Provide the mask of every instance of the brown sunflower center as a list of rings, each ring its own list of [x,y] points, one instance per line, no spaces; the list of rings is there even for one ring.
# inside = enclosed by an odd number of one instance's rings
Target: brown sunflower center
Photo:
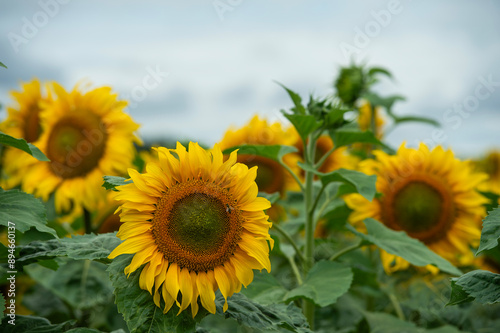
[[[50,166],[52,171],[61,178],[71,178],[84,176],[98,166],[101,159],[104,154],[107,138],[107,133],[101,124],[100,118],[92,114],[88,114],[84,117],[78,117],[70,116],[62,118],[55,124],[49,136],[47,144],[47,155],[51,162]]]
[[[232,206],[236,204],[227,190],[215,184],[200,180],[190,180],[178,184],[168,190],[158,202],[156,211],[153,220],[153,235],[160,251],[162,251],[166,259],[190,270],[196,272],[210,270],[225,263],[233,253],[240,239],[241,229],[241,212]]]
[[[39,137],[41,131],[40,126],[40,121],[39,114],[40,110],[37,104],[33,103],[29,108],[26,116],[23,131],[25,140],[30,143],[35,142]]]
[[[251,155],[238,155],[238,162],[243,163],[250,168],[256,166],[258,167],[256,179],[256,182],[260,191],[271,193],[282,191],[284,187],[285,181],[284,169],[282,168],[280,164],[272,160],[263,157]]]
[[[404,230],[412,237],[417,238],[426,243],[431,243],[440,239],[445,236],[447,231],[453,222],[455,217],[455,209],[452,198],[452,194],[448,188],[443,182],[428,175],[423,175],[419,176],[412,176],[395,183],[391,191],[387,194],[383,200],[383,218],[385,223],[390,227],[397,230]]]

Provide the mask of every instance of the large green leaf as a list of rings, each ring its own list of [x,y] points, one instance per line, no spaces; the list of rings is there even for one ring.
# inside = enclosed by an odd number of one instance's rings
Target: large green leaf
[[[290,291],[287,295],[287,301],[294,300],[301,298],[306,298],[320,307],[324,307],[335,303],[337,299],[348,291],[351,285],[353,278],[353,274],[350,268],[341,264],[329,261],[319,261],[310,270],[302,285]]]
[[[132,183],[132,180],[126,180],[126,178],[115,176],[103,176],[104,182],[102,186],[106,189],[109,190],[117,191],[116,186],[126,185],[127,184]]]
[[[23,139],[18,139],[8,135],[0,131],[0,144],[2,144],[16,148],[21,150],[31,155],[37,159],[41,161],[50,161],[39,149],[30,143],[28,143]]]
[[[111,281],[114,287],[115,301],[119,311],[123,316],[131,333],[154,332],[193,332],[196,324],[192,318],[189,309],[183,312],[177,316],[178,309],[175,304],[165,315],[162,310],[154,304],[153,297],[148,291],[144,290],[139,287],[139,278],[141,269],[136,270],[127,278],[124,272],[125,267],[130,263],[133,255],[120,255],[109,265],[108,270]],[[162,307],[164,305],[162,300]]]
[[[9,324],[8,320],[12,320],[8,317],[5,317],[2,322],[0,326],[0,331],[3,333],[58,333],[67,331],[75,325],[75,320],[68,321],[58,324],[51,324],[50,321],[45,318],[33,316],[15,315],[15,325]]]
[[[364,143],[376,145],[384,147],[387,149],[391,149],[383,143],[370,131],[362,131],[356,124],[350,123],[335,130],[329,131],[330,135],[336,147],[346,146],[355,143]]]
[[[6,68],[7,70],[7,66],[1,62],[0,61],[0,66]]]
[[[288,305],[282,304],[272,304],[265,306],[255,302],[249,299],[244,295],[240,293],[235,294],[228,298],[228,309],[225,313],[221,311],[225,300],[219,292],[216,299],[217,314],[237,320],[239,323],[261,331],[278,331],[280,327],[290,331],[300,333],[312,333],[306,320],[301,310],[292,303]]]
[[[428,248],[423,243],[416,239],[410,237],[403,231],[395,231],[388,228],[380,222],[370,218],[363,221],[367,230],[367,234],[361,233],[355,230],[352,226],[348,226],[349,229],[363,239],[371,243],[376,245],[391,254],[401,257],[416,266],[434,265],[443,271],[455,275],[462,275],[461,271],[459,270],[446,260],[435,253]]]
[[[367,199],[371,201],[374,197],[376,193],[376,175],[367,175],[361,172],[356,171],[352,170],[343,169],[339,169],[332,172],[325,174],[319,174],[319,177],[324,186],[332,182],[341,182],[347,185],[342,188],[342,194],[348,193],[357,192]]]
[[[24,267],[24,269],[32,279],[50,291],[57,296],[67,304],[70,304],[73,309],[91,309],[98,306],[105,306],[112,303],[112,294],[113,290],[104,264],[87,260],[69,261],[60,267],[57,271],[34,264]]]
[[[259,273],[255,273],[254,278],[252,282],[247,288],[242,290],[242,293],[252,300],[263,305],[267,305],[283,301],[287,290],[278,282],[274,276],[269,273],[265,272],[261,272]]]
[[[304,142],[306,142],[308,135],[312,133],[321,127],[322,122],[316,120],[316,118],[312,115],[308,115],[292,114],[284,113],[284,115],[293,125],[297,131]]]
[[[31,262],[35,261],[51,259],[55,257],[66,257],[77,260],[81,260],[85,259],[109,262],[107,258],[113,249],[120,244],[121,240],[116,237],[115,233],[108,233],[96,235],[92,234],[80,235],[74,235],[70,238],[55,239],[47,241],[38,241],[32,242],[27,245],[21,247],[21,249],[19,261]]]
[[[238,149],[238,154],[242,155],[245,154],[261,156],[273,160],[277,162],[282,163],[282,159],[284,155],[291,153],[297,152],[297,148],[291,146],[281,145],[251,145],[246,144],[237,146],[224,150],[222,154],[229,154],[233,151]]]
[[[37,229],[38,231],[52,234],[53,236],[57,238],[56,231],[46,225],[47,223],[46,213],[44,205],[32,195],[16,190],[18,189],[6,191],[0,188],[0,224],[9,227],[14,225],[15,229],[23,233],[33,227]]]
[[[484,251],[492,249],[498,246],[498,242],[500,238],[500,206],[491,211],[487,217],[483,221],[483,226],[481,236],[480,244],[478,249],[475,255],[478,255]]]
[[[496,274],[488,271],[480,270],[476,270],[467,273],[457,278],[451,278],[452,292],[448,305],[454,305],[469,302],[475,300],[480,303],[485,304],[492,304],[500,302],[500,274]]]

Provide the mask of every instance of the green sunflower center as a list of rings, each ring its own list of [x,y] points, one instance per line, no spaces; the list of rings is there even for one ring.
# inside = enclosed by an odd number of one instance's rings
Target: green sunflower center
[[[47,155],[51,162],[50,166],[52,171],[60,177],[67,178],[82,177],[97,167],[104,153],[106,144],[107,134],[106,130],[101,125],[100,118],[91,114],[85,114],[85,117],[75,117],[71,116],[60,119],[54,126],[50,132],[47,144]]]
[[[410,236],[421,240],[426,243],[431,243],[439,240],[446,236],[448,230],[455,220],[455,207],[453,198],[453,194],[445,183],[439,178],[426,174],[414,175],[401,180],[393,184],[388,192],[383,199],[383,204],[382,217],[384,222],[393,229],[406,231]]]
[[[206,253],[213,253],[221,246],[230,228],[228,214],[229,210],[220,201],[215,198],[202,193],[194,193],[177,201],[173,207],[169,217],[170,222],[168,227],[169,232],[173,239],[182,244],[190,251],[197,254]]]
[[[443,203],[443,199],[437,190],[427,184],[419,182],[414,182],[407,185],[399,191],[394,202],[394,210],[395,218],[403,229],[409,232],[420,232],[431,229],[438,224],[441,217]]]
[[[197,272],[207,271],[224,264],[234,252],[240,239],[242,227],[242,221],[241,210],[232,206],[237,204],[227,189],[216,184],[199,179],[195,179],[180,183],[168,189],[166,193],[162,196],[156,205],[153,221],[153,235],[158,248],[164,255],[167,261],[176,263],[181,267]]]

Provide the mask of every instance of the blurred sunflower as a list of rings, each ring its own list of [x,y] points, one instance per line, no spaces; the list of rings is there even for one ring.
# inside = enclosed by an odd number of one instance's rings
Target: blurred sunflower
[[[359,124],[361,130],[365,131],[366,130],[370,130],[372,127],[372,105],[368,102],[364,102],[359,108],[358,124]],[[381,117],[381,112],[379,107],[375,107],[373,113],[375,116],[375,136],[380,139],[383,135],[382,128],[385,122],[382,116]]]
[[[266,120],[262,120],[256,115],[251,119],[249,123],[240,129],[229,129],[219,144],[222,150],[236,146],[245,144],[258,145],[293,145],[294,136],[291,128],[285,130],[280,123],[277,122],[270,124]],[[277,192],[284,193],[285,190],[295,190],[299,188],[292,176],[278,163],[267,158],[254,155],[244,154],[239,154],[237,162],[247,165],[250,168],[254,166],[258,167],[256,182],[260,190],[264,192],[271,193]],[[297,174],[301,171],[297,165],[298,158],[296,154],[286,154],[283,160]]]
[[[44,152],[51,161],[47,162],[36,161],[25,173],[22,186],[24,191],[35,194],[46,201],[54,191],[56,211],[67,211],[78,205],[90,210],[96,207],[98,202],[105,199],[106,191],[101,187],[103,175],[121,175],[125,173],[135,155],[134,143],[141,143],[134,133],[139,127],[123,110],[127,103],[117,100],[117,95],[112,93],[110,87],[102,87],[83,93],[76,88],[69,93],[55,82],[52,86],[57,97],[50,104],[46,104],[43,111],[40,115],[43,132],[37,143],[38,148]]]
[[[111,259],[123,253],[135,253],[130,265],[125,268],[125,273],[130,274],[144,264],[139,281],[141,288],[153,294],[155,304],[160,308],[160,295],[165,303],[165,313],[176,303],[180,308],[179,313],[190,305],[193,318],[198,311],[198,296],[202,306],[210,312],[215,313],[215,291],[219,289],[226,300],[224,311],[228,308],[227,297],[240,290],[242,284],[246,287],[253,279],[253,269],[270,269],[268,240],[273,245],[268,232],[271,225],[263,211],[271,206],[269,201],[257,196],[258,188],[255,182],[257,167],[249,168],[243,164],[237,162],[237,153],[233,152],[225,163],[220,147],[216,145],[210,153],[204,150],[196,143],[190,143],[188,152],[179,142],[176,149],[157,148],[159,162],[148,162],[145,175],[129,168],[129,174],[134,183],[117,187],[119,192],[115,198],[121,202],[121,226],[117,236],[124,240],[110,255]]]
[[[500,152],[496,151],[492,151],[483,159],[477,162],[476,163],[478,169],[488,174],[489,179],[481,184],[480,189],[482,191],[495,193],[500,195]]]
[[[29,82],[21,84],[22,90],[11,92],[11,96],[15,101],[17,105],[13,106],[7,108],[7,117],[0,125],[0,130],[7,134],[16,138],[23,138],[29,143],[35,143],[38,139],[41,133],[40,117],[41,105],[44,102],[48,102],[52,99],[42,92],[41,85],[37,78]],[[6,147],[3,158],[4,161],[3,166],[2,186],[5,188],[11,188],[19,185],[24,175],[23,171],[27,165],[34,161],[32,157],[17,149]]]
[[[440,146],[431,151],[422,143],[418,149],[409,149],[403,144],[395,156],[390,156],[381,151],[373,151],[376,159],[363,161],[360,165],[361,172],[377,175],[377,191],[383,195],[370,202],[357,193],[346,197],[346,203],[354,210],[349,217],[351,223],[357,224],[369,217],[375,218],[393,230],[404,230],[410,236],[423,242],[433,251],[457,265],[468,265],[475,259],[469,247],[479,244],[481,229],[481,220],[486,212],[482,205],[489,201],[476,191],[476,186],[486,178],[485,174],[473,173],[470,163],[455,159],[451,150],[444,151]],[[409,267],[409,263],[403,259],[382,251],[381,257],[385,270],[391,272]]]

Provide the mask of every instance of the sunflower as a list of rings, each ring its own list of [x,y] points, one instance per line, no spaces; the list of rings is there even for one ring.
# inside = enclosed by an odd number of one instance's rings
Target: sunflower
[[[284,129],[281,124],[277,122],[270,124],[265,120],[261,120],[257,115],[252,118],[248,124],[240,129],[228,129],[220,143],[221,150],[244,144],[259,145],[293,145],[293,135],[292,128]],[[237,162],[245,164],[249,167],[258,166],[258,170],[256,182],[260,190],[264,192],[271,193],[278,192],[283,193],[286,189],[293,190],[297,189],[297,185],[292,177],[279,163],[264,157],[246,154],[239,154]],[[284,161],[296,173],[300,172],[297,164],[298,158],[293,154],[288,154],[284,156]]]
[[[403,230],[410,236],[423,242],[433,251],[457,265],[468,265],[475,259],[469,247],[479,244],[481,229],[481,220],[485,214],[484,204],[488,200],[475,191],[477,186],[487,175],[473,172],[471,163],[454,158],[452,151],[437,147],[431,152],[424,143],[417,149],[409,149],[403,144],[395,156],[390,156],[381,151],[374,151],[375,160],[365,160],[359,166],[364,173],[377,175],[376,190],[383,195],[370,202],[357,193],[346,197],[346,203],[354,210],[349,217],[350,222],[357,224],[369,217],[375,218],[393,230]],[[387,272],[391,272],[409,267],[409,263],[403,259],[382,251],[381,254],[384,267]]]
[[[364,102],[359,108],[358,124],[359,124],[361,130],[365,131],[371,129],[372,125],[372,105],[368,102]],[[374,133],[377,138],[381,138],[383,135],[382,131],[382,127],[385,122],[381,115],[380,108],[376,107],[373,111],[375,115],[375,133]]]
[[[103,175],[121,175],[125,173],[135,154],[134,143],[141,143],[134,133],[139,127],[123,110],[127,103],[117,100],[117,95],[111,93],[111,87],[102,87],[83,93],[76,88],[69,93],[55,82],[52,86],[57,97],[52,103],[46,104],[40,115],[43,132],[36,144],[52,162],[35,162],[26,172],[23,181],[23,190],[47,200],[51,194],[55,192],[55,204],[57,212],[66,211],[81,206],[89,210],[95,208],[98,202],[105,199],[106,191],[101,187]]]
[[[217,144],[210,153],[204,150],[196,143],[190,143],[188,151],[178,142],[176,149],[156,148],[160,162],[148,162],[144,175],[130,168],[129,173],[133,183],[117,187],[119,192],[115,198],[121,202],[119,210],[122,224],[117,236],[124,240],[110,255],[111,259],[123,253],[135,253],[130,265],[125,268],[125,274],[130,274],[145,264],[140,275],[139,283],[141,288],[150,292],[156,305],[160,308],[160,295],[165,302],[165,314],[175,302],[180,309],[179,313],[190,306],[193,318],[198,311],[198,296],[202,306],[210,312],[215,313],[215,291],[219,289],[226,300],[223,310],[227,309],[227,297],[241,290],[241,285],[247,286],[253,279],[253,269],[270,271],[268,240],[273,245],[268,232],[271,225],[263,211],[271,206],[269,201],[257,196],[258,188],[255,182],[257,168],[238,163],[236,150],[224,163],[221,148]]]
[[[50,101],[50,97],[42,93],[41,84],[36,78],[30,82],[21,84],[22,91],[11,91],[11,95],[17,104],[7,108],[8,117],[0,124],[0,130],[13,137],[25,139],[28,143],[32,143],[36,142],[41,133],[40,119],[41,103]],[[2,186],[5,188],[11,188],[20,184],[24,173],[25,167],[33,161],[32,157],[17,149],[7,147],[4,153],[3,174]]]
[[[489,179],[481,184],[480,189],[482,191],[495,193],[500,195],[500,152],[496,151],[491,151],[483,160],[476,162],[477,168],[482,171],[488,174]]]

